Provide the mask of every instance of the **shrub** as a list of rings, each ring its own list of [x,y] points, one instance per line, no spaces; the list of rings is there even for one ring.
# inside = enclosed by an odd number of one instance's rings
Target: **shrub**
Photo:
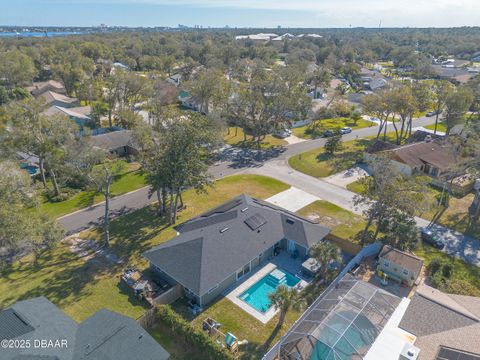
[[[206,359],[213,360],[232,360],[234,359],[233,355],[219,347],[206,333],[199,330],[174,311],[167,305],[158,305],[156,308],[156,319],[161,322],[179,336],[183,338],[185,342],[191,345],[199,351],[197,352],[204,354]]]
[[[442,260],[438,258],[434,258],[427,266],[427,268],[429,272],[432,277],[439,271],[442,266]]]

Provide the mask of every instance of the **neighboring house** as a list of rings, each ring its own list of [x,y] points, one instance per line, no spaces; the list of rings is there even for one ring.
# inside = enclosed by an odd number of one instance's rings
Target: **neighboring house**
[[[441,144],[440,141],[426,139],[425,141],[408,144],[401,146],[396,146],[379,141],[375,142],[365,153],[364,158],[367,162],[378,155],[382,155],[390,158],[392,162],[398,170],[406,176],[410,176],[415,173],[422,173],[430,176],[433,178],[438,178],[458,163],[451,148],[447,145]]]
[[[417,279],[423,266],[423,261],[415,255],[396,249],[388,245],[384,245],[378,257],[379,257],[377,270],[385,273],[388,277],[401,283],[404,283],[411,287]]]
[[[367,360],[415,360],[415,358],[404,358],[398,356],[408,340],[403,331],[392,333],[389,339],[383,339],[383,334],[391,331],[391,324],[400,316],[408,301],[371,284],[358,279],[347,273],[344,277],[329,286],[309,307],[272,349],[264,356],[263,360]]]
[[[52,80],[48,80],[50,81],[40,82],[34,82],[31,86],[27,87],[27,90],[35,97],[37,97],[47,91],[51,91],[59,94],[66,95],[66,90],[64,86],[60,82]]]
[[[166,81],[170,84],[174,85],[178,87],[181,83],[183,79],[183,75],[180,73],[179,73],[169,76],[167,80]]]
[[[99,311],[79,324],[73,320],[43,296],[28,300],[20,301],[0,312],[0,339],[13,340],[26,346],[0,350],[0,359],[5,360],[37,359],[54,360],[130,360],[134,359],[151,360],[167,360],[170,356],[163,347],[159,344],[134,320],[130,318],[105,309]],[[51,341],[49,346],[40,347],[42,341]]]
[[[118,156],[125,156],[134,155],[138,153],[138,149],[133,140],[131,130],[118,130],[120,131],[115,131],[93,136],[89,138],[90,144],[95,148],[97,148]]]
[[[422,285],[418,288],[409,305],[399,325],[400,328],[416,336],[415,346],[420,349],[420,360],[480,360],[480,298],[470,296],[447,294],[426,285]]]
[[[52,106],[43,112],[43,114],[48,115],[54,115],[58,114],[67,116],[69,118],[74,121],[80,126],[84,126],[90,122],[91,120],[90,116],[91,112],[91,107],[89,106],[69,108],[58,106]]]
[[[142,254],[150,263],[152,270],[172,285],[180,284],[183,288],[186,296],[201,306],[208,304],[225,291],[279,251],[288,251],[293,256],[306,257],[311,247],[323,240],[330,230],[269,203],[252,198],[243,194],[205,213],[175,227],[179,236]]]
[[[178,98],[182,106],[195,111],[200,111],[201,107],[201,102],[199,101],[188,92],[183,90],[179,92],[179,94]]]
[[[449,80],[455,83],[465,83],[477,74],[469,72],[467,68],[462,68],[456,67],[452,64],[453,65],[432,65],[433,68],[438,77],[445,80]]]
[[[382,74],[375,72],[371,72],[370,71],[371,75],[367,75],[361,76],[361,79],[363,83],[363,88],[366,90],[376,91],[388,85],[389,83],[388,79],[383,76]]]
[[[75,98],[71,98],[61,94],[51,91],[46,91],[41,94],[37,97],[44,99],[45,103],[50,107],[53,106],[58,106],[67,108],[76,107],[80,105],[80,104],[79,100]]]

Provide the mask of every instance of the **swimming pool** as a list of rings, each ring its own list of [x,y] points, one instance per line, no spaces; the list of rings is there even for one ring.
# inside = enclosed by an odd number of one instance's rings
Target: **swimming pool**
[[[269,294],[275,292],[276,288],[281,285],[284,285],[290,288],[299,283],[300,279],[293,275],[283,270],[276,268],[258,281],[239,296],[240,299],[259,311],[263,313],[267,312],[271,308],[271,303],[268,297]]]

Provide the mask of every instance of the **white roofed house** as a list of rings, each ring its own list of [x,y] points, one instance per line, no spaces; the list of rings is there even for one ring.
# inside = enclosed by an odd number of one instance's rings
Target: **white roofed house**
[[[91,112],[91,107],[89,106],[78,107],[68,108],[60,106],[52,106],[43,112],[43,114],[48,115],[54,115],[59,114],[67,116],[70,119],[76,122],[80,127],[87,126],[91,124],[92,120],[90,116]]]

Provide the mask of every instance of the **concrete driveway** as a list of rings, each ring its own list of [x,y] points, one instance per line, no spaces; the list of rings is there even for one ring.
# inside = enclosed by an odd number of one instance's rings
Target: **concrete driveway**
[[[265,200],[266,201],[290,211],[295,212],[310,204],[315,201],[320,200],[320,198],[306,192],[295,187],[291,187],[290,189],[286,190],[275,195]]]
[[[322,180],[327,182],[341,187],[346,188],[348,184],[352,183],[366,176],[370,175],[366,169],[366,165],[357,165],[347,170],[327,177]]]

